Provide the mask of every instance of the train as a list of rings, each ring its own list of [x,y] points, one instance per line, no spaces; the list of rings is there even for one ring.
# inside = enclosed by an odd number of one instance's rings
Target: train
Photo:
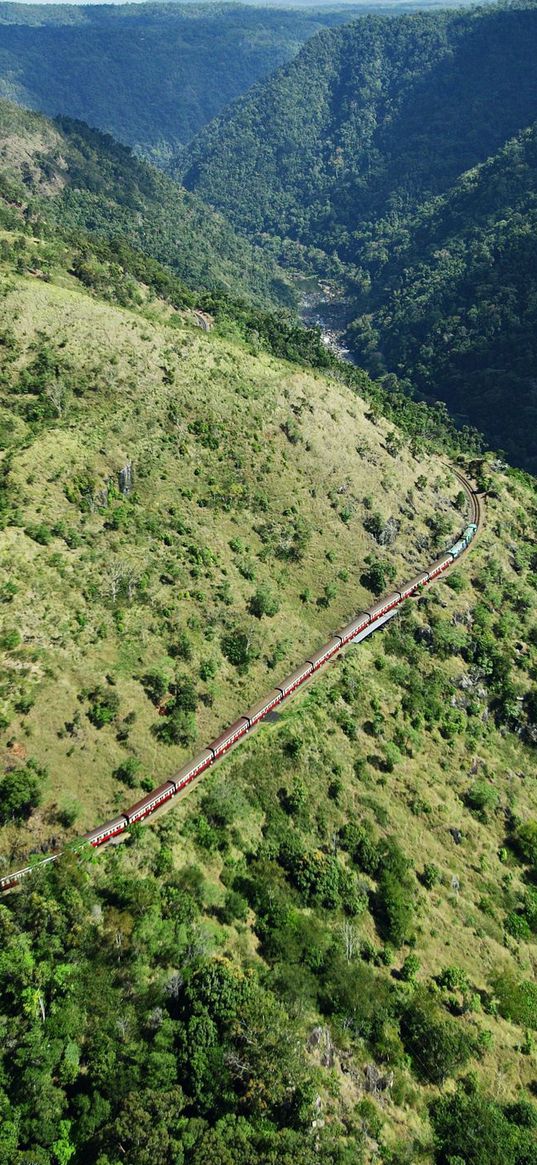
[[[366,631],[372,631],[385,622],[406,599],[418,592],[437,578],[467,549],[477,532],[477,524],[473,522],[466,527],[459,540],[426,570],[369,608],[361,612],[331,638],[329,642],[315,652],[263,698],[246,710],[238,719],[181,769],[177,774],[150,792],[115,818],[85,834],[75,845],[74,849],[89,845],[96,848],[125,833],[134,824],[141,822],[178,794],[225,755],[229,749],[250,732],[272,711],[288,699],[320,669],[356,638],[363,638]],[[0,891],[8,890],[19,882],[35,868],[56,860],[60,855],[54,854],[20,870],[0,878]]]

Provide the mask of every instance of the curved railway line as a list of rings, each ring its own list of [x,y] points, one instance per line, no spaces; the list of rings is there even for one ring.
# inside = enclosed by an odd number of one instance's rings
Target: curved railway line
[[[130,825],[143,821],[183,791],[209,769],[237,743],[257,727],[271,711],[285,703],[304,684],[327,665],[348,643],[361,641],[391,618],[404,601],[433,582],[451,567],[468,549],[483,523],[480,499],[475,489],[459,470],[450,465],[449,469],[459,481],[470,502],[470,522],[457,542],[439,558],[417,576],[358,615],[260,700],[242,714],[239,718],[187,764],[172,778],[153,790],[117,817],[97,827],[75,842],[74,849],[80,849],[88,845],[96,849],[127,833]],[[10,890],[35,870],[57,860],[62,855],[60,851],[0,878],[0,892]]]

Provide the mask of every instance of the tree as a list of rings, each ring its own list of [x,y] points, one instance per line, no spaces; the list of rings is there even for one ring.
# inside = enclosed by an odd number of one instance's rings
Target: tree
[[[516,1165],[518,1160],[517,1149],[517,1130],[508,1120],[498,1103],[478,1092],[467,1091],[460,1086],[455,1094],[442,1097],[432,1103],[430,1112],[435,1136],[437,1165],[452,1165],[457,1160],[469,1165]]]
[[[462,1022],[444,1014],[432,998],[424,991],[418,991],[402,1015],[401,1024],[401,1034],[405,1048],[412,1057],[414,1070],[417,1076],[428,1083],[442,1084],[445,1079],[465,1064],[476,1049],[475,1039]]]
[[[231,664],[238,668],[239,671],[246,671],[249,665],[256,657],[256,652],[250,636],[246,631],[236,628],[223,636],[221,641],[222,651]]]
[[[42,795],[42,780],[36,772],[28,767],[6,774],[0,782],[0,823],[4,824],[11,820],[22,820],[29,817],[31,813],[40,803]]]
[[[523,859],[537,869],[537,820],[530,819],[525,822],[520,824],[516,829],[514,835],[515,842]]]
[[[278,600],[269,587],[258,587],[250,600],[249,608],[251,614],[260,619],[264,615],[272,618],[279,610],[279,604]]]
[[[363,584],[377,596],[386,590],[388,584],[394,581],[396,573],[394,566],[390,562],[377,560],[369,554],[365,560],[368,569],[364,573],[361,580]]]

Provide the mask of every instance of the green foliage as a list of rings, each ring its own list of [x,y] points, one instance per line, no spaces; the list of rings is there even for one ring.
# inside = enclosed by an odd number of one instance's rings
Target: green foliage
[[[346,334],[360,364],[388,381],[400,375],[428,398],[446,400],[452,412],[483,429],[494,446],[506,447],[511,457],[531,469],[536,467],[533,385],[535,359],[535,209],[533,195],[536,174],[534,89],[537,69],[531,47],[536,28],[534,7],[518,5],[469,13],[416,13],[398,18],[369,16],[307,42],[297,58],[207,126],[186,150],[179,165],[184,182],[252,238],[270,237],[271,250],[342,284],[356,316]]]
[[[401,1032],[405,1048],[412,1057],[414,1070],[419,1078],[434,1084],[440,1084],[464,1065],[475,1051],[475,1038],[462,1022],[445,1015],[432,998],[424,991],[418,991],[404,1012],[401,1021]]]
[[[486,780],[481,779],[474,782],[466,794],[466,801],[469,808],[481,818],[485,822],[496,809],[498,805],[499,798],[497,790]]]
[[[52,125],[35,114],[21,113],[4,101],[0,101],[0,137],[13,148],[12,162],[15,174],[21,164],[15,142],[31,135],[36,141],[35,168],[18,174],[25,182],[19,186],[19,204],[31,201],[26,217],[39,219],[39,229],[57,242],[60,237],[73,251],[72,272],[86,289],[125,306],[141,302],[136,282],[144,282],[179,307],[192,306],[203,307],[202,288],[227,297],[230,286],[234,297],[268,305],[275,302],[293,304],[294,295],[285,277],[272,258],[239,237],[223,219],[112,138],[66,117]],[[31,391],[37,398],[30,406],[33,419],[61,416],[67,396],[57,391],[68,383],[61,359],[45,350],[38,352],[32,368],[22,373],[19,391]],[[60,172],[66,176],[56,186],[51,176]]]
[[[7,772],[0,780],[0,825],[12,820],[17,821],[27,819],[35,808],[40,804],[42,796],[42,775],[33,768],[27,767]]]
[[[429,890],[435,888],[433,887],[439,883],[441,875],[438,867],[433,863],[426,863],[424,867],[423,872],[420,879],[425,888]]]
[[[530,819],[519,824],[516,829],[514,835],[515,844],[523,860],[537,870],[537,820]]]
[[[87,694],[87,698],[89,703],[89,707],[87,715],[92,724],[99,729],[112,722],[116,719],[120,704],[120,700],[116,691],[111,687],[105,687],[100,685]]]
[[[271,617],[275,615],[279,609],[279,601],[272,591],[267,587],[259,587],[252,596],[250,600],[249,607],[250,613],[259,619],[264,615]]]
[[[502,1107],[497,1101],[471,1088],[459,1087],[455,1093],[438,1098],[431,1104],[431,1118],[435,1135],[437,1165],[452,1165],[460,1160],[467,1165],[518,1165],[531,1160],[534,1150],[530,1139],[524,1131],[524,1114],[519,1111],[517,1106]]]
[[[153,726],[152,731],[154,735],[161,743],[169,745],[180,745],[187,747],[195,742],[197,732],[195,718],[191,711],[186,711],[175,705],[162,720]]]
[[[173,697],[174,695],[172,709],[178,709],[185,712],[195,712],[197,707],[198,699],[198,695],[195,685],[189,675],[177,675],[172,687]]]
[[[396,871],[387,869],[382,872],[379,881],[377,915],[382,930],[386,937],[394,946],[398,947],[411,938],[414,915],[414,898],[413,889],[407,878],[401,879]]]
[[[140,761],[134,757],[130,757],[113,772],[114,777],[119,780],[129,788],[134,788],[139,783],[140,777]]]
[[[256,656],[256,650],[248,633],[238,628],[236,628],[223,636],[221,643],[223,653],[232,665],[236,667],[241,671],[245,671]]]
[[[388,585],[394,581],[395,577],[395,571],[392,563],[387,560],[383,561],[377,559],[372,556],[368,556],[365,561],[368,565],[368,569],[363,575],[361,580],[364,586],[371,590],[375,596],[379,596],[385,591]]]
[[[342,23],[347,18],[344,12],[313,10],[239,10],[158,7],[133,15],[122,6],[113,15],[97,10],[81,21],[70,8],[22,12],[15,21],[7,10],[2,15],[3,61],[1,95],[47,113],[62,112],[98,127],[164,165],[206,123],[260,79],[293,56],[304,41],[322,27]]]
[[[169,691],[169,680],[163,673],[157,670],[153,670],[144,674],[141,679],[142,684],[146,693],[153,703],[158,706]]]
[[[533,981],[520,979],[516,977],[513,971],[506,969],[505,971],[494,976],[491,982],[495,998],[501,1015],[524,1028],[537,1030],[537,986]]]

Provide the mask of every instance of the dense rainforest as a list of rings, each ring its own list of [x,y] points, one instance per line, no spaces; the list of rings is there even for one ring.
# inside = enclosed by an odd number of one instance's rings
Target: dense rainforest
[[[495,447],[506,449],[509,459],[537,472],[537,136],[535,124],[512,139],[487,162],[465,173],[448,193],[424,203],[413,213],[397,222],[384,220],[363,240],[364,268],[372,278],[358,304],[363,310],[348,330],[358,362],[377,372],[391,368],[430,398],[441,392],[452,413],[484,430]]]
[[[0,4],[0,96],[50,115],[62,114],[81,120],[136,148],[154,161],[163,162],[235,98],[294,55],[314,32],[348,20],[353,10],[339,8],[274,10],[230,4],[208,4],[40,5]]]
[[[295,60],[264,81],[202,131],[178,167],[186,186],[223,211],[237,228],[288,262],[339,280],[348,299],[349,337],[358,358],[374,371],[394,371],[431,399],[445,399],[453,411],[484,430],[491,442],[507,447],[510,457],[531,468],[536,464],[534,412],[535,404],[533,206],[535,184],[532,148],[537,78],[537,9],[518,6],[433,15],[418,14],[390,19],[366,16],[343,28],[323,31],[309,41]]]
[[[130,149],[111,138],[70,119],[59,119],[55,122],[0,100],[0,165],[2,169],[2,191],[7,200],[67,229],[84,230],[106,240],[121,240],[162,263],[190,287],[222,290],[259,302],[294,302],[291,285],[273,260],[243,238],[222,218],[151,165],[133,155]]]

